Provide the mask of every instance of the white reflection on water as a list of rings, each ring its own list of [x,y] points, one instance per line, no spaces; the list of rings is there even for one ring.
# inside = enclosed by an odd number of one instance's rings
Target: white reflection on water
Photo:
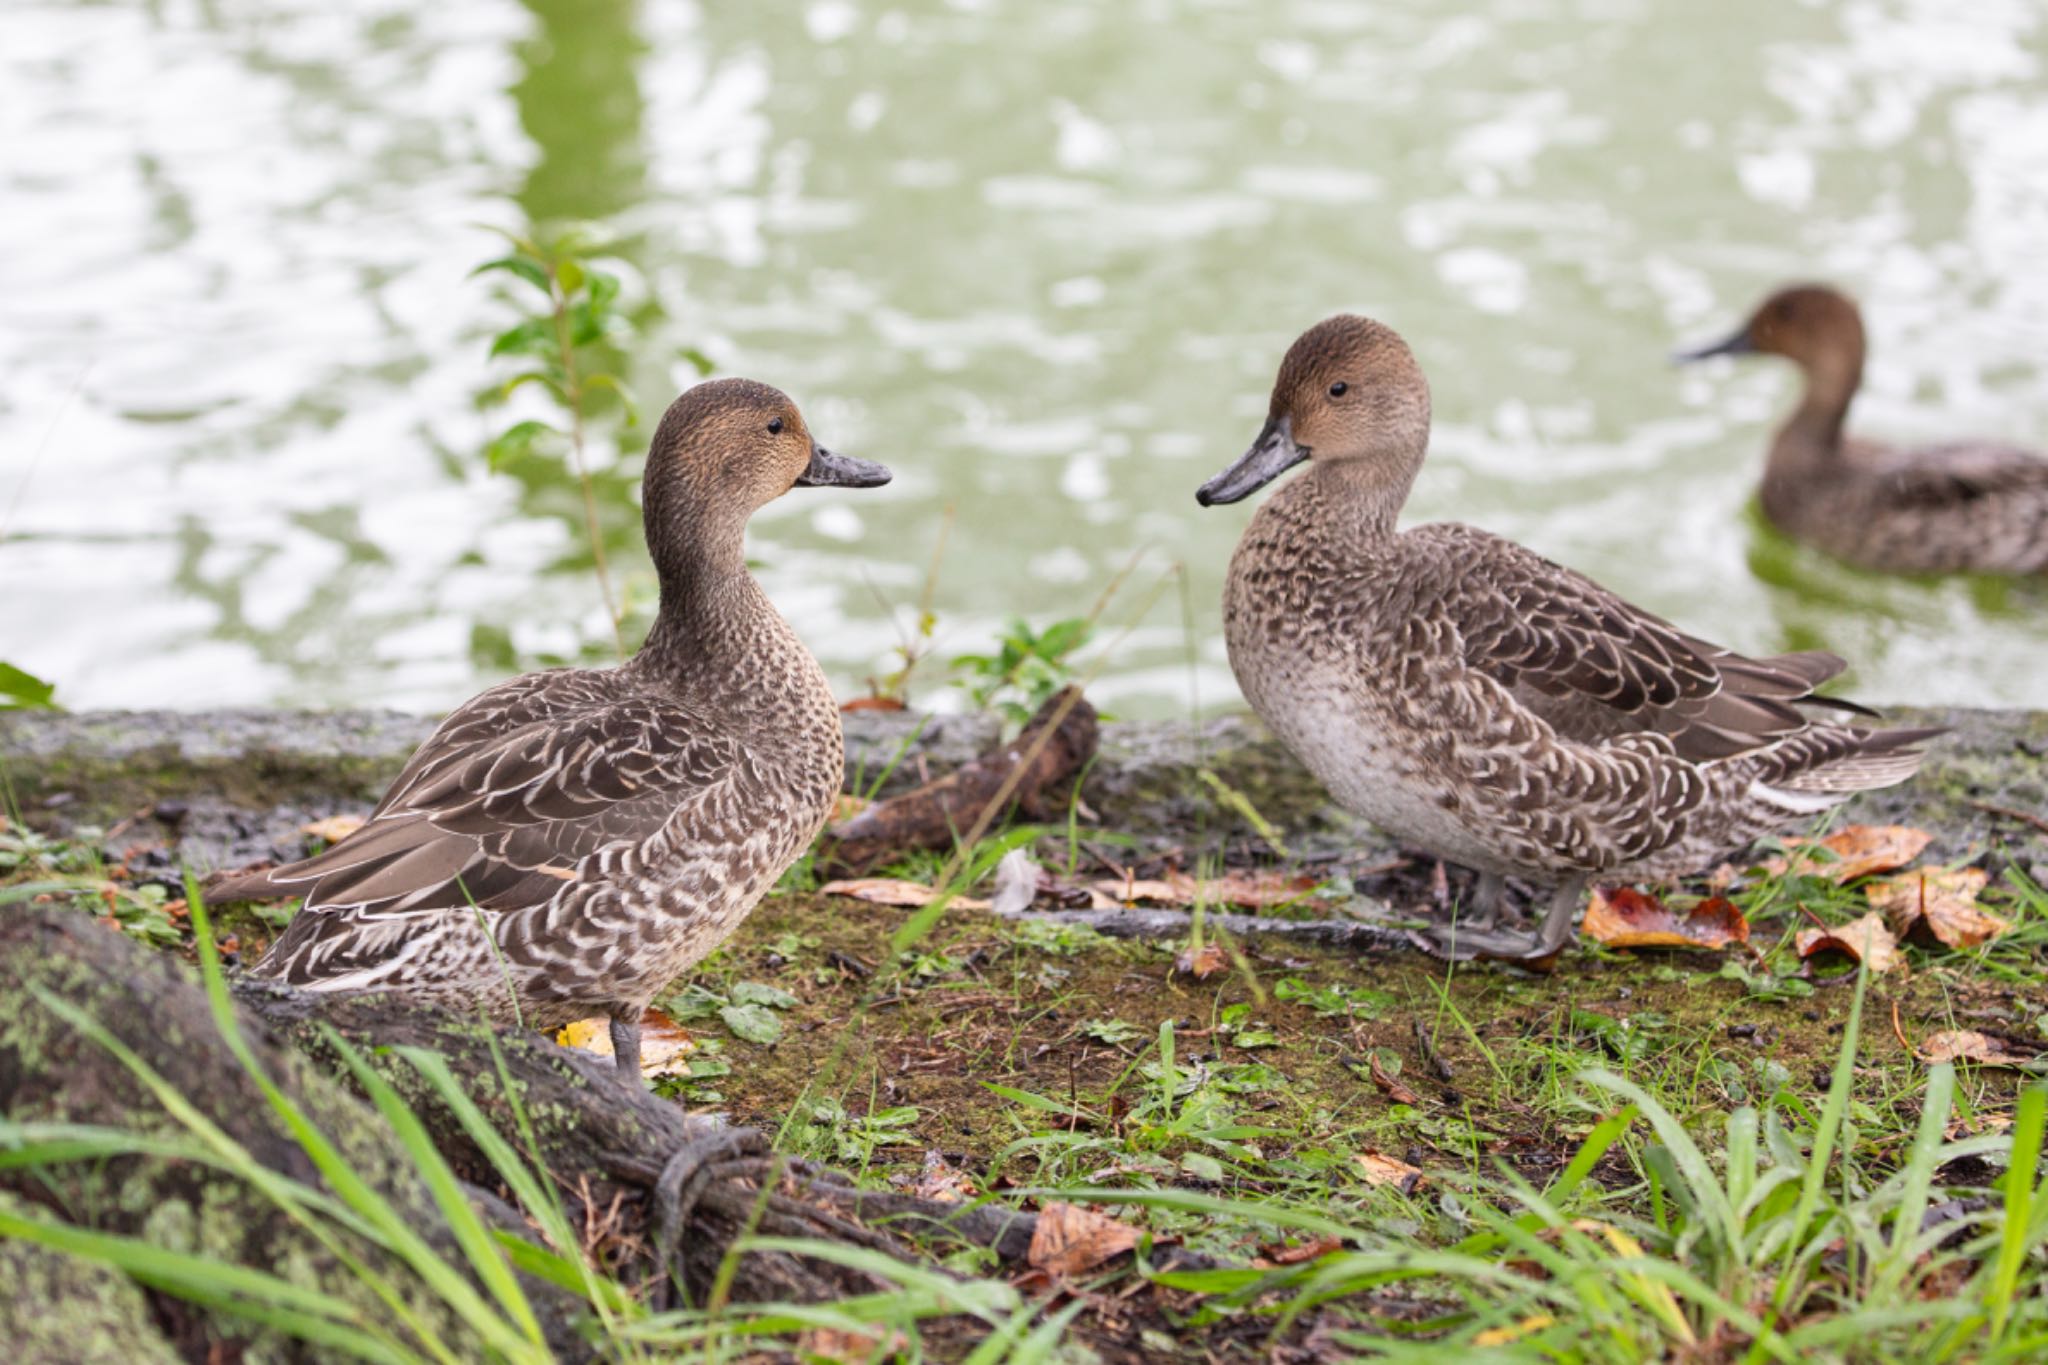
[[[1109,617],[1154,604],[1108,662],[1102,692],[1126,714],[1229,699],[1214,602],[1245,508],[1198,511],[1190,492],[1252,435],[1279,352],[1301,327],[1339,306],[1373,310],[1409,335],[1433,378],[1439,430],[1414,513],[1464,518],[1527,541],[1696,629],[1752,651],[1825,645],[1857,660],[1856,686],[1877,699],[2040,701],[2041,590],[1891,583],[1849,573],[1758,531],[1744,511],[1768,429],[1790,398],[1791,376],[1768,364],[1672,373],[1665,352],[1727,325],[1781,278],[1826,275],[1867,300],[1874,355],[1857,423],[1872,434],[1983,434],[2048,445],[2048,121],[2038,7],[2022,0],[1740,4],[1691,10],[1616,0],[1503,0],[1457,15],[1434,3],[988,3],[904,8],[868,0],[702,7],[614,0],[331,5],[245,0],[225,6],[12,5],[0,19],[0,375],[1,656],[57,679],[71,705],[297,702],[446,706],[507,665],[477,640],[502,636],[518,654],[572,653],[606,637],[571,501],[482,472],[482,341],[497,313],[465,273],[490,247],[472,225],[573,202],[629,238],[633,294],[666,306],[635,377],[655,402],[689,377],[680,346],[791,389],[824,440],[897,469],[888,490],[793,496],[762,516],[753,545],[771,590],[847,691],[881,668],[951,505],[959,520],[936,590],[942,652],[979,647],[1004,618],[1079,612],[1134,553],[1142,564]],[[1163,570],[1188,562],[1195,640]],[[629,553],[619,572],[643,594],[646,566]]]

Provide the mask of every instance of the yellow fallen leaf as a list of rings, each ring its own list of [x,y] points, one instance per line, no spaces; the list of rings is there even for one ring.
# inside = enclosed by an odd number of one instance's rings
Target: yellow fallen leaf
[[[1496,1347],[1510,1344],[1523,1337],[1546,1328],[1556,1321],[1551,1314],[1536,1314],[1515,1324],[1483,1331],[1473,1338],[1473,1346],[1485,1348]]]
[[[1988,882],[1988,873],[1979,868],[1922,869],[1892,876],[1865,886],[1865,895],[1874,909],[1886,914],[1896,934],[1902,939],[1920,932],[1953,949],[1974,948],[2011,930],[2011,922],[1980,908],[1976,898]]]
[[[1817,841],[1790,837],[1783,841],[1792,852],[1792,858],[1774,858],[1765,863],[1765,869],[1773,875],[1787,874],[1821,876],[1839,883],[1908,866],[1932,842],[1930,833],[1912,827],[1850,825]],[[1819,857],[1799,851],[1804,848],[1823,848],[1833,857]]]
[[[366,823],[362,817],[354,815],[336,815],[310,822],[300,826],[300,832],[311,837],[317,838],[331,845],[338,843],[359,830]]]
[[[661,1011],[650,1009],[643,1014],[641,1025],[641,1069],[643,1076],[652,1077],[686,1071],[688,1058],[698,1047],[687,1031]],[[557,1031],[556,1041],[563,1046],[609,1057],[614,1055],[607,1018],[599,1017],[574,1021]]]
[[[842,896],[894,907],[915,908],[930,904],[940,895],[936,889],[916,882],[886,878],[857,878],[832,881],[820,888],[820,894]],[[954,896],[948,904],[964,909],[989,909],[988,900],[965,896]]]
[[[1881,975],[1895,968],[1901,962],[1896,939],[1877,912],[1872,911],[1850,922],[1830,928],[1810,927],[1800,930],[1795,939],[1795,946],[1802,960],[1827,951],[1840,952],[1864,964],[1872,975]]]

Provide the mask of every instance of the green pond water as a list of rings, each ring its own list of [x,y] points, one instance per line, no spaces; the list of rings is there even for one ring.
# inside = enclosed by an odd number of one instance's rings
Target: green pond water
[[[1893,582],[1845,571],[1764,531],[1748,507],[1763,445],[1794,380],[1772,363],[1673,370],[1669,349],[1720,334],[1774,283],[1820,275],[1864,298],[1874,355],[1854,424],[1870,435],[1985,435],[2048,446],[2048,11],[2033,0],[1662,3],[1640,0],[1186,2],[1033,0],[683,4],[659,0],[190,0],[86,4],[10,0],[0,30],[0,656],[56,681],[70,706],[445,705],[539,657],[609,652],[573,483],[551,466],[486,471],[485,339],[508,318],[491,286],[465,277],[494,247],[478,224],[583,217],[616,232],[640,335],[632,379],[654,408],[693,378],[684,348],[793,393],[822,441],[896,469],[886,490],[797,492],[757,519],[751,548],[771,593],[851,696],[910,625],[941,529],[952,530],[932,591],[938,656],[984,647],[1007,616],[1043,621],[1086,611],[1128,562],[1087,665],[1103,705],[1132,716],[1233,704],[1217,597],[1247,506],[1200,510],[1192,491],[1252,437],[1281,351],[1302,327],[1341,307],[1382,317],[1410,339],[1432,380],[1438,425],[1411,517],[1464,519],[1525,541],[1700,633],[1750,651],[1827,646],[1854,660],[1849,682],[1869,700],[2048,704],[2048,589],[1974,582]],[[598,478],[616,569],[644,599],[631,448]],[[946,704],[938,666],[912,695]]]

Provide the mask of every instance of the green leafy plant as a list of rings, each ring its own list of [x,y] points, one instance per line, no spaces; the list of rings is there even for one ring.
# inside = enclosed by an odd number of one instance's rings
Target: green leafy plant
[[[998,637],[994,653],[957,655],[954,659],[955,685],[962,688],[979,709],[995,709],[1015,723],[1025,723],[1042,704],[1075,676],[1070,657],[1091,639],[1095,624],[1092,616],[1061,620],[1038,631],[1021,618],[1013,618]]]
[[[6,661],[0,661],[0,711],[41,709],[62,710],[54,700],[55,684],[41,679]]]
[[[486,402],[503,403],[523,388],[536,387],[548,397],[553,415],[517,420],[493,435],[485,451],[492,469],[533,456],[566,458],[579,484],[593,565],[619,654],[624,657],[623,608],[607,567],[591,474],[593,445],[600,440],[613,444],[638,425],[638,408],[628,384],[614,369],[635,329],[620,305],[621,276],[601,264],[606,258],[605,242],[591,228],[571,227],[549,237],[532,231],[503,233],[511,250],[476,267],[472,275],[502,275],[519,284],[504,296],[519,317],[492,338],[489,359],[516,369],[486,394]],[[703,374],[711,363],[692,349],[683,353]]]

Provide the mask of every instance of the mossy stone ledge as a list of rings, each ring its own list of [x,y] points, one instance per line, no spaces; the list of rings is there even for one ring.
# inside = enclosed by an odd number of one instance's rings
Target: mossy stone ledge
[[[227,710],[0,714],[0,774],[13,805],[31,823],[66,827],[156,824],[199,867],[264,856],[270,842],[295,853],[297,824],[323,814],[367,809],[434,725],[433,719],[396,712]],[[1217,790],[1227,786],[1286,836],[1294,853],[1341,852],[1367,857],[1387,847],[1383,837],[1331,805],[1318,783],[1249,715],[1225,715],[1198,723],[1115,721],[1102,726],[1100,752],[1087,771],[1081,796],[1091,823],[1154,844],[1176,843],[1193,851],[1259,837],[1254,824]],[[1936,857],[1969,857],[1997,841],[2048,859],[2043,831],[1992,808],[2042,815],[2048,807],[2048,711],[1900,707],[1884,723],[1946,726],[1918,780],[1857,798],[1846,811],[1851,820],[1918,825],[1934,833]],[[998,740],[997,724],[990,717],[854,711],[845,717],[849,790],[891,793],[957,767]]]

